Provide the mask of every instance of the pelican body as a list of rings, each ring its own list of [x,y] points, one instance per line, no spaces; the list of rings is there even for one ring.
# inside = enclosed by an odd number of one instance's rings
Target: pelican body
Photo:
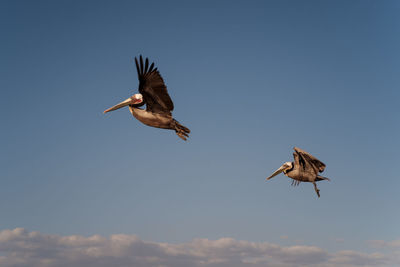
[[[147,57],[144,65],[142,55],[139,59],[135,58],[136,65],[139,81],[139,94],[135,94],[122,102],[104,111],[106,113],[123,107],[128,106],[131,113],[134,117],[144,124],[152,127],[175,130],[176,134],[182,139],[186,141],[189,136],[190,130],[181,124],[172,117],[172,111],[174,107],[173,103],[169,95],[165,84],[157,68],[154,68],[154,63],[150,65]],[[139,108],[146,104],[146,109]]]
[[[326,180],[330,181],[331,180],[318,174],[323,172],[326,166],[326,165],[305,151],[300,149],[301,148],[294,147],[294,151],[293,155],[294,159],[294,162],[286,162],[270,176],[266,179],[269,180],[275,176],[282,172],[287,176],[292,179],[292,186],[296,186],[303,182],[309,182],[313,183],[315,191],[320,198],[319,188],[318,190],[316,183],[318,181]]]

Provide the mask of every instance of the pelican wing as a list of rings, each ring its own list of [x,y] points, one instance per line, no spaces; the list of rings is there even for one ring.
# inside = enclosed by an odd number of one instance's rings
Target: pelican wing
[[[318,173],[318,169],[304,158],[301,154],[295,151],[293,154],[295,167],[296,168],[303,174],[301,176],[306,173],[309,175],[314,176],[316,176]]]
[[[146,58],[145,63],[143,65],[143,59],[140,55],[139,60],[135,57],[135,61],[138,74],[139,82],[139,92],[143,95],[144,101],[146,104],[146,110],[151,112],[158,113],[165,113],[170,114],[174,107],[171,99],[168,93],[167,88],[157,68],[154,68],[154,62],[149,66],[148,58]]]
[[[299,148],[295,147],[294,149],[296,154],[299,156],[299,162],[302,167],[303,165],[303,169],[309,168],[309,166],[313,168],[316,172],[318,175],[318,172],[323,172],[326,166],[325,164],[307,152]]]

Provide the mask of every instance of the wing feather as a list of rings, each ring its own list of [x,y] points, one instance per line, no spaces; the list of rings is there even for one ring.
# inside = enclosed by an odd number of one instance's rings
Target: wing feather
[[[144,69],[143,67],[144,63],[143,65],[143,59],[141,55],[140,58],[140,65],[141,75],[145,74],[144,73]]]
[[[148,71],[148,67],[149,63],[148,58],[146,58],[145,63],[145,73],[149,72]]]
[[[298,169],[301,174],[301,176],[305,174],[309,175],[310,174],[313,176],[318,174],[318,170],[316,169],[314,165],[311,164],[306,160],[304,158],[301,154],[296,151],[293,154],[294,159],[295,163],[295,167],[297,164],[298,168]]]
[[[153,70],[154,64],[153,62],[150,66],[149,71],[150,72]]]
[[[300,157],[303,161],[308,163],[318,172],[323,172],[326,166],[325,164],[307,152],[299,148],[295,147],[294,149],[295,151]]]
[[[153,69],[154,63],[150,65],[147,57],[144,65],[142,56],[139,56],[139,61],[135,58],[139,81],[139,91],[143,96],[144,100],[146,104],[146,110],[151,112],[158,113],[166,113],[170,114],[174,107],[171,99],[168,93],[167,88],[157,68]]]
[[[138,77],[140,77],[141,76],[139,64],[137,59],[135,56],[135,61]]]

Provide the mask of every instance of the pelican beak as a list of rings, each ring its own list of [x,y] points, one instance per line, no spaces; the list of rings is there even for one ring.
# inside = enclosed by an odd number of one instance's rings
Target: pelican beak
[[[269,180],[282,172],[287,168],[287,165],[285,164],[283,164],[280,168],[275,171],[272,175],[265,179],[268,180]]]
[[[133,104],[133,102],[134,102],[132,98],[129,98],[120,103],[104,111],[104,113],[105,113],[116,110],[128,105]]]

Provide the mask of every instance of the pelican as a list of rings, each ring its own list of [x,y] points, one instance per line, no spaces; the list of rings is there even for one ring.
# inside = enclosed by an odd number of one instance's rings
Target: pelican
[[[136,68],[137,70],[139,82],[138,94],[136,94],[116,105],[104,111],[105,113],[119,109],[125,106],[127,106],[134,117],[144,124],[152,127],[175,130],[176,134],[182,139],[186,141],[189,136],[190,130],[181,124],[173,118],[171,113],[174,108],[173,103],[169,95],[165,84],[157,68],[154,68],[154,62],[149,67],[149,61],[147,57],[145,60],[145,64],[143,64],[143,59],[141,55],[139,60],[135,57]],[[146,110],[140,108],[138,108],[146,104]]]
[[[320,198],[319,188],[318,190],[316,183],[317,181],[326,180],[330,181],[330,179],[317,174],[323,172],[326,166],[326,165],[314,157],[310,154],[300,148],[294,147],[294,151],[293,155],[294,159],[294,162],[286,162],[270,176],[265,180],[269,180],[275,176],[282,172],[287,176],[292,179],[292,186],[296,186],[300,184],[300,182],[309,182],[313,183],[315,191]]]

